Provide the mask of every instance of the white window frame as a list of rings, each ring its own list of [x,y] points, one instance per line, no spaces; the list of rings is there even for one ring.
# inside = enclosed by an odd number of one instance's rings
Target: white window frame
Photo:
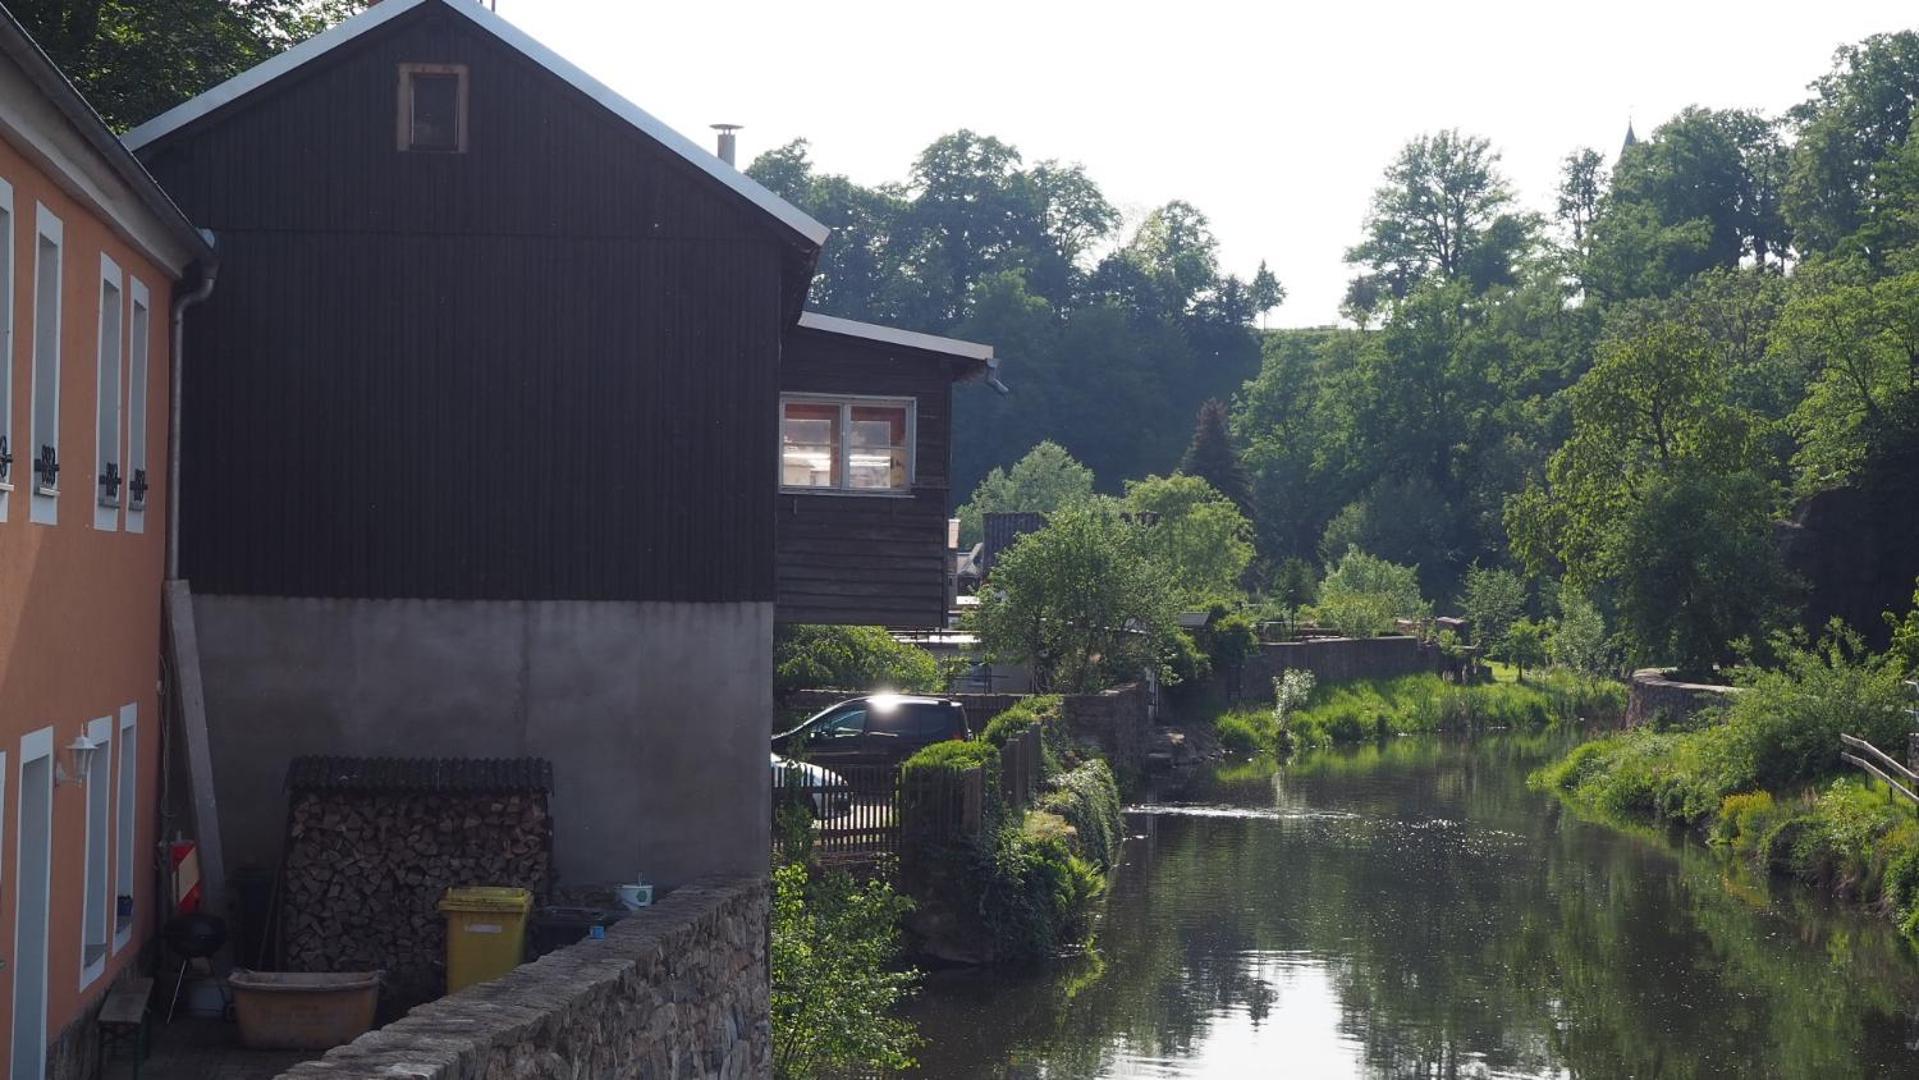
[[[117,262],[104,252],[100,255],[99,309],[97,322],[95,399],[95,461],[92,485],[93,525],[98,531],[118,531],[121,494],[125,487],[124,473],[114,491],[106,493],[100,485],[109,465],[124,466],[124,421],[123,398],[125,388],[127,315],[130,310],[127,301],[126,277]],[[110,444],[111,458],[101,450]]]
[[[29,452],[26,467],[30,474],[42,444],[54,446],[57,458],[61,449],[59,423],[64,343],[64,277],[65,255],[63,224],[59,217],[42,204],[36,204],[34,303],[34,342],[32,366]],[[44,333],[39,301],[42,281],[48,270],[40,256],[40,242],[44,238],[55,248],[51,356],[43,356],[40,347]],[[30,521],[37,524],[58,525],[59,478],[57,474],[51,488],[41,484],[36,475],[31,487]],[[43,378],[52,385],[51,431],[39,431],[40,395]]]
[[[111,955],[116,955],[129,944],[138,914],[137,907],[122,920],[118,911],[118,901],[121,896],[137,899],[134,883],[139,870],[136,855],[138,848],[138,703],[129,703],[119,710],[118,730],[120,751],[115,759],[114,812],[114,887],[109,893],[115,900],[108,916],[113,928]]]
[[[0,523],[8,520],[11,493],[18,470],[31,463],[19,455],[13,431],[12,416],[14,409],[13,382],[16,275],[14,189],[6,179],[0,177],[0,438],[5,440],[7,453],[14,455],[6,476],[0,478]]]
[[[126,494],[123,500],[126,531],[131,534],[144,533],[145,506],[151,501],[152,477],[148,478],[147,495],[136,505],[131,487],[137,475],[148,468],[148,451],[151,388],[150,383],[150,352],[153,322],[150,291],[138,277],[129,275],[129,294],[131,302],[127,324],[128,339],[125,419],[127,438],[123,461]]]
[[[913,496],[917,483],[917,398],[910,396],[880,396],[791,392],[780,394],[777,428],[779,433],[777,448],[780,489],[783,493],[882,498],[908,498]],[[906,454],[906,482],[903,488],[855,488],[849,486],[851,442],[849,435],[851,409],[857,406],[903,407],[906,414],[905,448]],[[784,480],[784,424],[787,404],[839,405],[838,444],[840,484],[833,486],[787,485]]]
[[[79,989],[83,991],[103,974],[111,948],[113,925],[111,902],[111,790],[114,717],[105,715],[88,722],[84,735],[95,746],[83,783],[86,804],[84,862],[84,881],[79,958]],[[89,957],[89,952],[98,949],[97,956]]]

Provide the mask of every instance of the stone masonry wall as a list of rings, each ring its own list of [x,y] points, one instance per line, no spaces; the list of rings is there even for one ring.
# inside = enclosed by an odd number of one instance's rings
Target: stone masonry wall
[[[1628,703],[1623,725],[1629,729],[1661,721],[1670,723],[1684,720],[1705,707],[1722,704],[1740,691],[1732,686],[1678,682],[1667,678],[1667,672],[1660,669],[1643,669],[1633,673],[1630,681]]]
[[[281,1074],[281,1080],[556,1080],[640,1078],[664,1080],[755,1080],[772,1077],[768,958],[769,885],[764,879],[707,879],[676,888],[655,905],[615,925],[603,940],[582,941],[490,981],[414,1009],[399,1021]]]
[[[1318,683],[1325,684],[1361,679],[1390,678],[1427,672],[1443,673],[1451,669],[1447,659],[1437,646],[1423,644],[1411,635],[1357,639],[1336,638],[1284,643],[1262,643],[1255,658],[1248,663],[1242,681],[1247,695],[1265,694],[1271,680],[1289,669],[1310,671]]]

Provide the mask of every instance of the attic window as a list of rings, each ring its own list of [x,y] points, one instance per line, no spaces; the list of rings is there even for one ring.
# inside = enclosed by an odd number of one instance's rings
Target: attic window
[[[459,153],[467,150],[467,99],[468,71],[464,65],[408,63],[399,67],[398,120],[398,147],[403,151],[438,153]]]

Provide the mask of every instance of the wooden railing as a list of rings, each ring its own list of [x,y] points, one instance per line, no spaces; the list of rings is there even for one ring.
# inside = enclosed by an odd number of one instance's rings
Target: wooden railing
[[[1919,773],[1896,761],[1865,740],[1841,733],[1840,738],[1843,746],[1859,751],[1858,755],[1841,749],[1840,758],[1887,783],[1891,791],[1895,791],[1919,807]]]

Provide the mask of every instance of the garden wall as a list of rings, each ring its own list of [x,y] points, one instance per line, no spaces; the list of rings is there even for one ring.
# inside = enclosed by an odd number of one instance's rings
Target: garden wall
[[[1249,694],[1258,694],[1286,670],[1310,671],[1320,684],[1366,679],[1382,679],[1422,673],[1447,673],[1456,666],[1436,645],[1426,644],[1411,635],[1369,638],[1339,638],[1279,643],[1261,643],[1257,655],[1248,661],[1242,683]]]
[[[474,1076],[534,1080],[695,1077],[728,1080],[772,1077],[767,945],[769,894],[765,879],[709,879],[678,887],[657,904],[612,926],[604,940],[589,940],[549,954],[502,977],[417,1008],[395,1023],[281,1074],[281,1080],[333,1080],[405,1077],[409,1080],[460,1080]]]
[[[1722,704],[1739,689],[1731,686],[1680,682],[1667,678],[1668,672],[1662,669],[1642,669],[1632,674],[1624,725],[1630,729],[1662,720],[1667,723],[1681,721],[1708,706]]]

